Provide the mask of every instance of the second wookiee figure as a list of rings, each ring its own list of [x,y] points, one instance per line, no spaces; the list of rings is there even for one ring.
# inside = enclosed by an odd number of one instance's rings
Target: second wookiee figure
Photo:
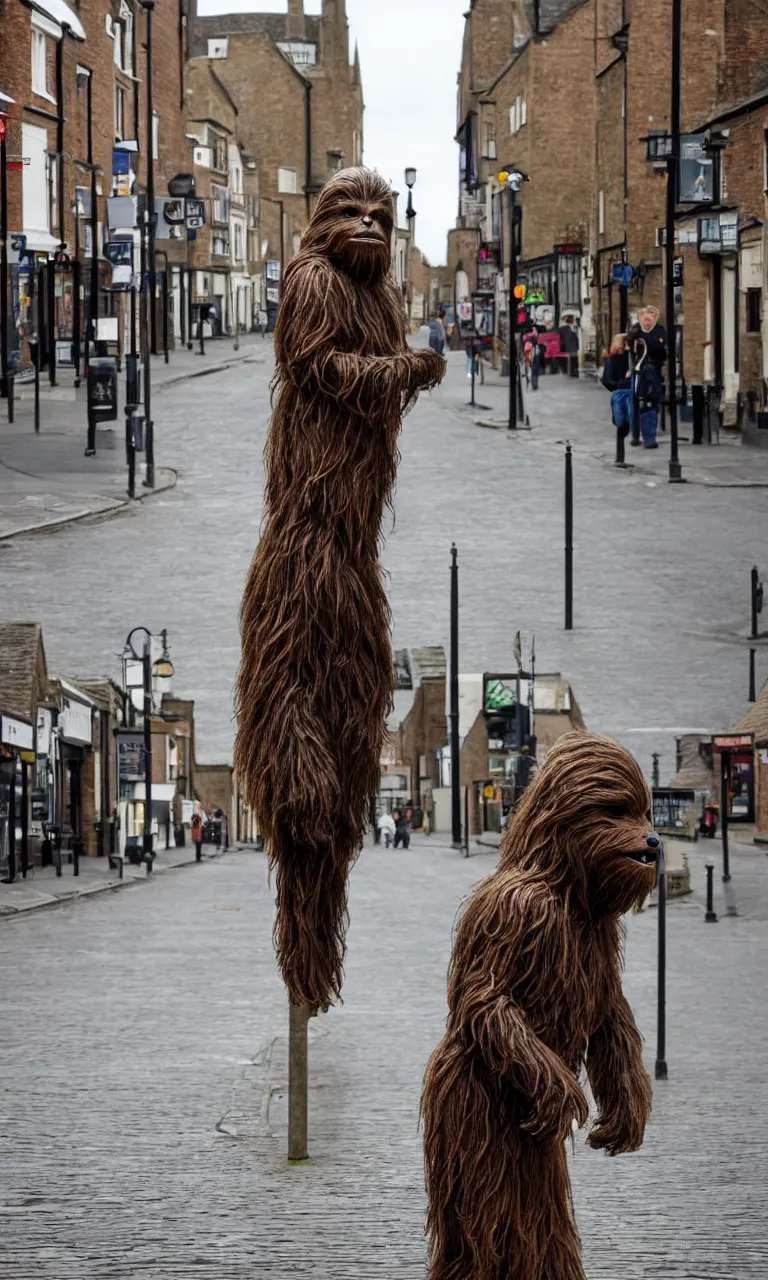
[[[298,253],[287,268],[275,337],[277,397],[266,450],[265,524],[245,587],[241,613],[242,659],[237,688],[238,728],[234,763],[248,802],[255,809],[277,880],[276,952],[291,1001],[324,1010],[339,995],[344,970],[348,871],[361,846],[371,801],[378,788],[382,739],[393,686],[389,615],[378,558],[381,517],[394,489],[402,415],[420,392],[441,382],[446,362],[431,350],[412,351],[406,346],[403,303],[389,272],[394,207],[388,186],[378,175],[361,168],[340,171],[322,190]]]

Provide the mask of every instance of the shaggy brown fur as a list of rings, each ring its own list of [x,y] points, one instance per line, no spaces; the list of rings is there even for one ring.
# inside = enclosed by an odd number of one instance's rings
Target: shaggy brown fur
[[[641,1040],[621,986],[621,915],[646,897],[655,883],[656,870],[633,856],[657,857],[645,842],[651,831],[649,790],[635,760],[612,740],[592,734],[570,733],[556,743],[506,831],[497,868],[468,899],[459,925],[449,972],[449,1012],[446,1035],[428,1063],[422,1101],[431,1268],[429,1280],[584,1280],[578,1235],[572,1215],[565,1145],[574,1120],[583,1127],[589,1110],[577,1077],[584,1060],[599,1114],[587,1142],[613,1155],[640,1147],[651,1106],[651,1084],[642,1064]]]
[[[403,306],[389,271],[393,208],[387,183],[369,170],[351,169],[338,172],[321,192],[297,257],[288,266],[275,336],[277,396],[266,451],[265,523],[245,588],[241,614],[242,658],[237,687],[238,727],[235,766],[265,837],[277,888],[276,951],[291,1001],[324,1010],[339,994],[343,977],[349,867],[361,847],[370,800],[378,788],[380,751],[393,685],[388,609],[378,562],[379,524],[395,483],[401,417],[421,389],[439,384],[446,363],[431,350],[411,351],[406,346]]]

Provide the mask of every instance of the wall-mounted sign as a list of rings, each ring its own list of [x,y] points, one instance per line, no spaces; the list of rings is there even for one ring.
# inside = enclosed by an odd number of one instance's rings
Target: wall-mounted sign
[[[712,745],[714,753],[721,753],[724,751],[729,751],[750,750],[753,745],[754,737],[752,733],[740,734],[723,734],[714,736]]]
[[[120,780],[128,782],[143,780],[144,776],[143,761],[143,734],[134,732],[121,732],[117,735],[118,755],[118,770]]]
[[[65,698],[63,707],[59,714],[58,727],[62,739],[70,743],[90,745],[92,741],[92,730],[91,707],[75,700]]]
[[[682,135],[680,142],[679,203],[712,203],[714,199],[714,171],[713,158],[704,149],[705,134]]]
[[[0,719],[0,739],[3,744],[19,750],[34,751],[34,739],[33,726],[16,718],[3,715]]]

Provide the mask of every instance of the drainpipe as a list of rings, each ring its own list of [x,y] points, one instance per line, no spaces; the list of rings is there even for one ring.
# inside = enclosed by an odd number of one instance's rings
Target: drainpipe
[[[305,197],[307,220],[311,215],[312,162],[312,119],[311,100],[312,84],[310,80],[305,80]]]

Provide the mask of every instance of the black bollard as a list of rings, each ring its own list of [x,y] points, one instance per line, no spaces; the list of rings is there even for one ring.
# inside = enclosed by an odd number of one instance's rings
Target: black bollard
[[[84,851],[84,846],[82,840],[78,838],[74,839],[72,844],[73,866],[73,875],[79,877],[80,872],[79,867],[80,858]]]
[[[572,447],[567,442],[565,456],[565,630],[573,630],[573,492]]]
[[[666,871],[663,845],[659,845],[657,888],[658,910],[658,992],[657,1015],[657,1049],[655,1065],[655,1079],[668,1079],[668,1069],[666,1059],[666,1002],[665,995],[666,973]]]
[[[754,648],[750,648],[749,653],[749,685],[748,700],[753,703],[756,701],[756,683],[755,660],[756,652]]]
[[[451,546],[450,588],[450,666],[449,679],[450,713],[451,804],[452,818],[452,848],[462,849],[460,785],[459,712],[459,595],[457,550],[455,544]]]
[[[626,467],[625,452],[625,441],[627,433],[626,427],[617,427],[616,432],[616,449],[615,466],[621,468]]]
[[[710,859],[706,862],[707,880],[707,907],[705,917],[705,922],[718,922],[718,917],[714,910],[713,903],[713,884],[714,862]]]

